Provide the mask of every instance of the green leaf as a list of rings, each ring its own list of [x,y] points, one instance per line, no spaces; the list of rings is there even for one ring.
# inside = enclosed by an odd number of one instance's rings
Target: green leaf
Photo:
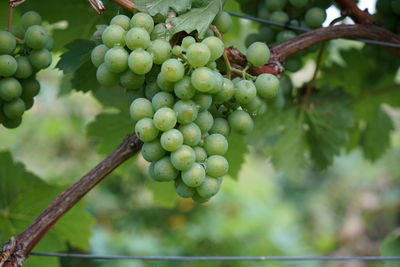
[[[14,236],[21,232],[43,211],[52,200],[64,190],[64,188],[47,184],[39,178],[26,170],[23,164],[14,162],[9,151],[0,151],[0,238],[0,242],[4,243],[12,236]],[[82,204],[78,204],[62,218],[54,226],[38,245],[34,250],[39,251],[60,252],[67,248],[66,243],[72,244],[78,248],[85,250],[89,248],[89,239],[94,221],[93,217],[85,211]],[[58,266],[57,260],[52,260],[32,257],[25,266]]]
[[[223,4],[223,0],[211,0],[206,6],[191,9],[190,11],[175,18],[171,18],[167,19],[167,23],[169,23],[173,26],[171,30],[171,34],[174,34],[183,31],[190,33],[197,29],[199,38],[203,38],[204,35],[213,20],[219,11],[222,10]]]
[[[244,162],[245,158],[245,157],[248,152],[247,144],[244,137],[236,133],[231,133],[228,140],[229,147],[227,152],[224,157],[228,160],[229,164],[229,168],[228,175],[232,178],[236,180],[238,178],[238,174]]]
[[[150,180],[147,186],[148,189],[152,191],[154,203],[162,206],[168,208],[172,208],[175,206],[178,199],[179,198],[176,193],[174,187],[174,182],[158,182],[151,180]]]
[[[166,17],[167,17],[169,11],[172,9],[177,13],[179,14],[188,10],[191,6],[191,0],[135,0],[135,8],[136,8],[141,11],[146,11],[152,16],[156,16],[154,15],[160,14]]]
[[[100,86],[96,78],[96,69],[89,59],[86,59],[78,69],[74,72],[74,76],[72,77],[71,84],[72,88],[78,91],[88,92],[89,91],[97,91]]]
[[[64,47],[68,49],[68,51],[62,54],[59,61],[55,67],[58,68],[64,72],[64,74],[77,70],[82,64],[86,57],[91,51],[95,47],[95,43],[92,41],[82,39],[78,39],[69,43]]]
[[[392,234],[385,238],[380,247],[380,250],[381,256],[400,256],[400,235],[396,234]],[[399,265],[398,262],[394,261],[388,261],[383,265],[386,267],[395,267]]]

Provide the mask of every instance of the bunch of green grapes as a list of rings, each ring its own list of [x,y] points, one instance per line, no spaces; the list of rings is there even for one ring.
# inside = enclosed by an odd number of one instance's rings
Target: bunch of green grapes
[[[326,14],[325,9],[331,5],[331,1],[309,0],[260,0],[255,3],[251,0],[251,5],[248,0],[237,0],[240,4],[242,11],[248,14],[265,19],[284,24],[314,29],[320,27],[326,18]],[[255,41],[265,42],[269,44],[275,44],[284,42],[298,35],[295,31],[276,26],[261,24],[257,33],[253,33],[248,35],[245,41],[246,48]],[[302,67],[302,63],[300,59],[303,55],[301,54],[291,57],[285,61],[285,70],[296,72]]]
[[[36,77],[36,73],[42,69],[49,67],[52,61],[52,57],[50,52],[54,46],[54,41],[45,28],[41,26],[42,20],[41,16],[37,12],[31,11],[27,11],[21,18],[21,27],[17,26],[12,26],[11,32],[5,31],[0,31],[0,124],[7,128],[17,128],[21,123],[24,112],[32,107],[34,102],[34,97],[40,92],[40,85]]]
[[[253,117],[262,110],[265,105],[264,100],[275,96],[279,87],[279,79],[270,74],[263,74],[255,78],[243,72],[244,78],[236,78],[232,81],[221,74],[215,61],[220,59],[224,52],[224,44],[218,37],[210,36],[200,39],[190,35],[185,37],[177,44],[172,47],[166,38],[164,23],[154,25],[152,17],[144,13],[136,13],[132,18],[122,15],[115,16],[102,35],[103,42],[92,50],[92,61],[97,68],[97,79],[103,86],[114,86],[119,84],[127,89],[127,94],[131,98],[130,115],[135,125],[134,129],[138,138],[144,142],[142,149],[143,158],[151,163],[148,168],[149,175],[154,181],[165,182],[174,181],[177,194],[184,198],[191,198],[198,202],[206,202],[218,192],[224,176],[228,171],[229,163],[224,156],[228,149],[228,138],[232,130],[244,136],[253,130]],[[258,42],[250,46],[247,51],[247,59],[252,66],[261,66],[267,62],[270,54],[266,44]],[[213,23],[223,32],[229,30],[231,23],[229,15],[224,12],[217,16]]]

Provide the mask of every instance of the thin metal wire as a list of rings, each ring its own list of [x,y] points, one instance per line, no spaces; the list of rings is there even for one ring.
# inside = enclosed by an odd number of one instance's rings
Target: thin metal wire
[[[294,26],[294,25],[280,23],[269,20],[264,19],[247,15],[237,13],[233,12],[227,11],[230,15],[237,17],[246,19],[266,24],[272,25],[284,28],[298,31],[305,32],[311,31],[311,29],[303,27]],[[355,39],[351,38],[347,38],[354,40],[370,44],[391,47],[400,48],[400,44],[389,42],[379,41],[367,39],[357,38]]]
[[[332,256],[298,257],[270,256],[130,256],[108,255],[75,254],[61,253],[49,253],[33,252],[29,255],[36,256],[54,257],[65,258],[82,258],[87,259],[110,260],[135,260],[158,261],[357,261],[400,261],[400,256],[388,256],[384,257],[376,256],[350,256],[352,257],[340,256],[336,257]]]

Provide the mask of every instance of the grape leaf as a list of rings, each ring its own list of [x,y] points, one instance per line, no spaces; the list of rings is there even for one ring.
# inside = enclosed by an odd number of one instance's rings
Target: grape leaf
[[[199,38],[203,38],[204,35],[209,27],[209,26],[219,11],[222,10],[223,4],[223,0],[211,0],[205,6],[191,9],[190,11],[177,17],[173,18],[168,18],[166,23],[170,23],[173,26],[171,30],[171,34],[174,34],[183,31],[190,33],[195,30],[198,32]]]
[[[177,13],[179,14],[188,10],[191,6],[191,0],[135,0],[135,5],[134,7],[141,11],[147,11],[150,15],[154,16],[158,14],[160,14],[166,17],[167,16],[170,9],[172,9]]]
[[[64,74],[77,70],[87,58],[85,58],[91,51],[95,47],[95,43],[92,41],[82,39],[78,39],[69,43],[64,47],[68,49],[68,51],[62,54],[59,61],[56,66],[56,67],[64,72]]]
[[[392,235],[387,236],[382,243],[380,247],[380,252],[382,256],[400,256],[400,235],[396,234],[392,234]],[[384,265],[384,267],[394,267],[398,266],[398,262],[394,261],[387,261]]]
[[[174,186],[174,182],[158,182],[151,180],[149,180],[147,187],[147,188],[152,191],[154,203],[162,206],[168,208],[172,208],[175,206],[178,199],[179,198],[175,191]]]
[[[238,178],[238,174],[243,164],[245,159],[244,159],[246,155],[248,152],[247,144],[244,137],[236,133],[232,133],[229,137],[228,142],[229,145],[228,150],[225,156],[229,163],[229,168],[228,175],[232,178],[236,180]]]
[[[4,243],[12,236],[17,234],[24,230],[56,196],[62,192],[64,188],[57,186],[50,185],[26,170],[23,164],[14,162],[10,152],[6,151],[0,151],[0,211],[0,242]],[[66,243],[71,244],[78,248],[85,250],[89,248],[89,239],[91,232],[91,228],[94,223],[94,218],[84,210],[82,203],[80,203],[71,210],[57,222],[47,235],[39,243],[35,250],[38,251],[59,252],[67,249]],[[38,258],[32,257],[27,261],[26,266],[58,266],[58,261],[49,259]]]

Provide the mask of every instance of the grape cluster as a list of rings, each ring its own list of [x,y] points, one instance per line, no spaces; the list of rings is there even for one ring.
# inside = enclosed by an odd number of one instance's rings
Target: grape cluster
[[[237,0],[239,3],[242,11],[248,14],[276,22],[284,24],[314,29],[320,27],[326,18],[325,9],[331,5],[331,1],[311,0],[260,0],[256,1],[242,0]],[[245,41],[246,48],[247,47],[254,42],[259,41],[271,44],[281,43],[293,38],[298,34],[295,31],[276,26],[261,24],[258,30],[258,33],[253,33],[248,35]],[[300,54],[287,59],[285,62],[285,70],[296,72],[303,66],[300,58],[304,55]]]
[[[114,86],[119,84],[126,89],[132,103],[130,107],[130,115],[135,124],[135,133],[144,143],[142,150],[143,158],[151,163],[147,169],[152,180],[163,182],[174,181],[177,194],[184,198],[191,198],[198,202],[205,202],[218,192],[224,175],[228,172],[229,164],[224,156],[228,149],[228,138],[232,130],[244,136],[253,130],[253,116],[262,110],[265,105],[264,100],[275,96],[279,87],[279,80],[272,74],[263,74],[255,78],[244,72],[242,78],[228,79],[218,71],[216,60],[220,60],[224,52],[224,45],[220,38],[213,36],[197,39],[190,35],[185,37],[177,44],[172,47],[165,37],[165,27],[163,23],[155,25],[151,16],[144,13],[136,13],[132,18],[122,15],[116,16],[102,34],[103,43],[94,48],[91,55],[93,64],[97,67],[97,79],[103,86]],[[261,66],[267,62],[270,54],[267,45],[257,41],[247,49],[247,59],[254,66]],[[225,31],[229,30],[231,22],[228,13],[220,13],[213,22]]]
[[[54,46],[54,41],[45,28],[41,26],[42,20],[41,16],[37,12],[31,11],[27,11],[21,18],[21,27],[17,26],[12,26],[11,32],[5,31],[0,31],[0,124],[7,128],[17,128],[21,123],[24,112],[32,107],[34,102],[34,97],[39,93],[40,85],[36,77],[37,72],[48,67],[52,61],[52,57],[50,52]]]

